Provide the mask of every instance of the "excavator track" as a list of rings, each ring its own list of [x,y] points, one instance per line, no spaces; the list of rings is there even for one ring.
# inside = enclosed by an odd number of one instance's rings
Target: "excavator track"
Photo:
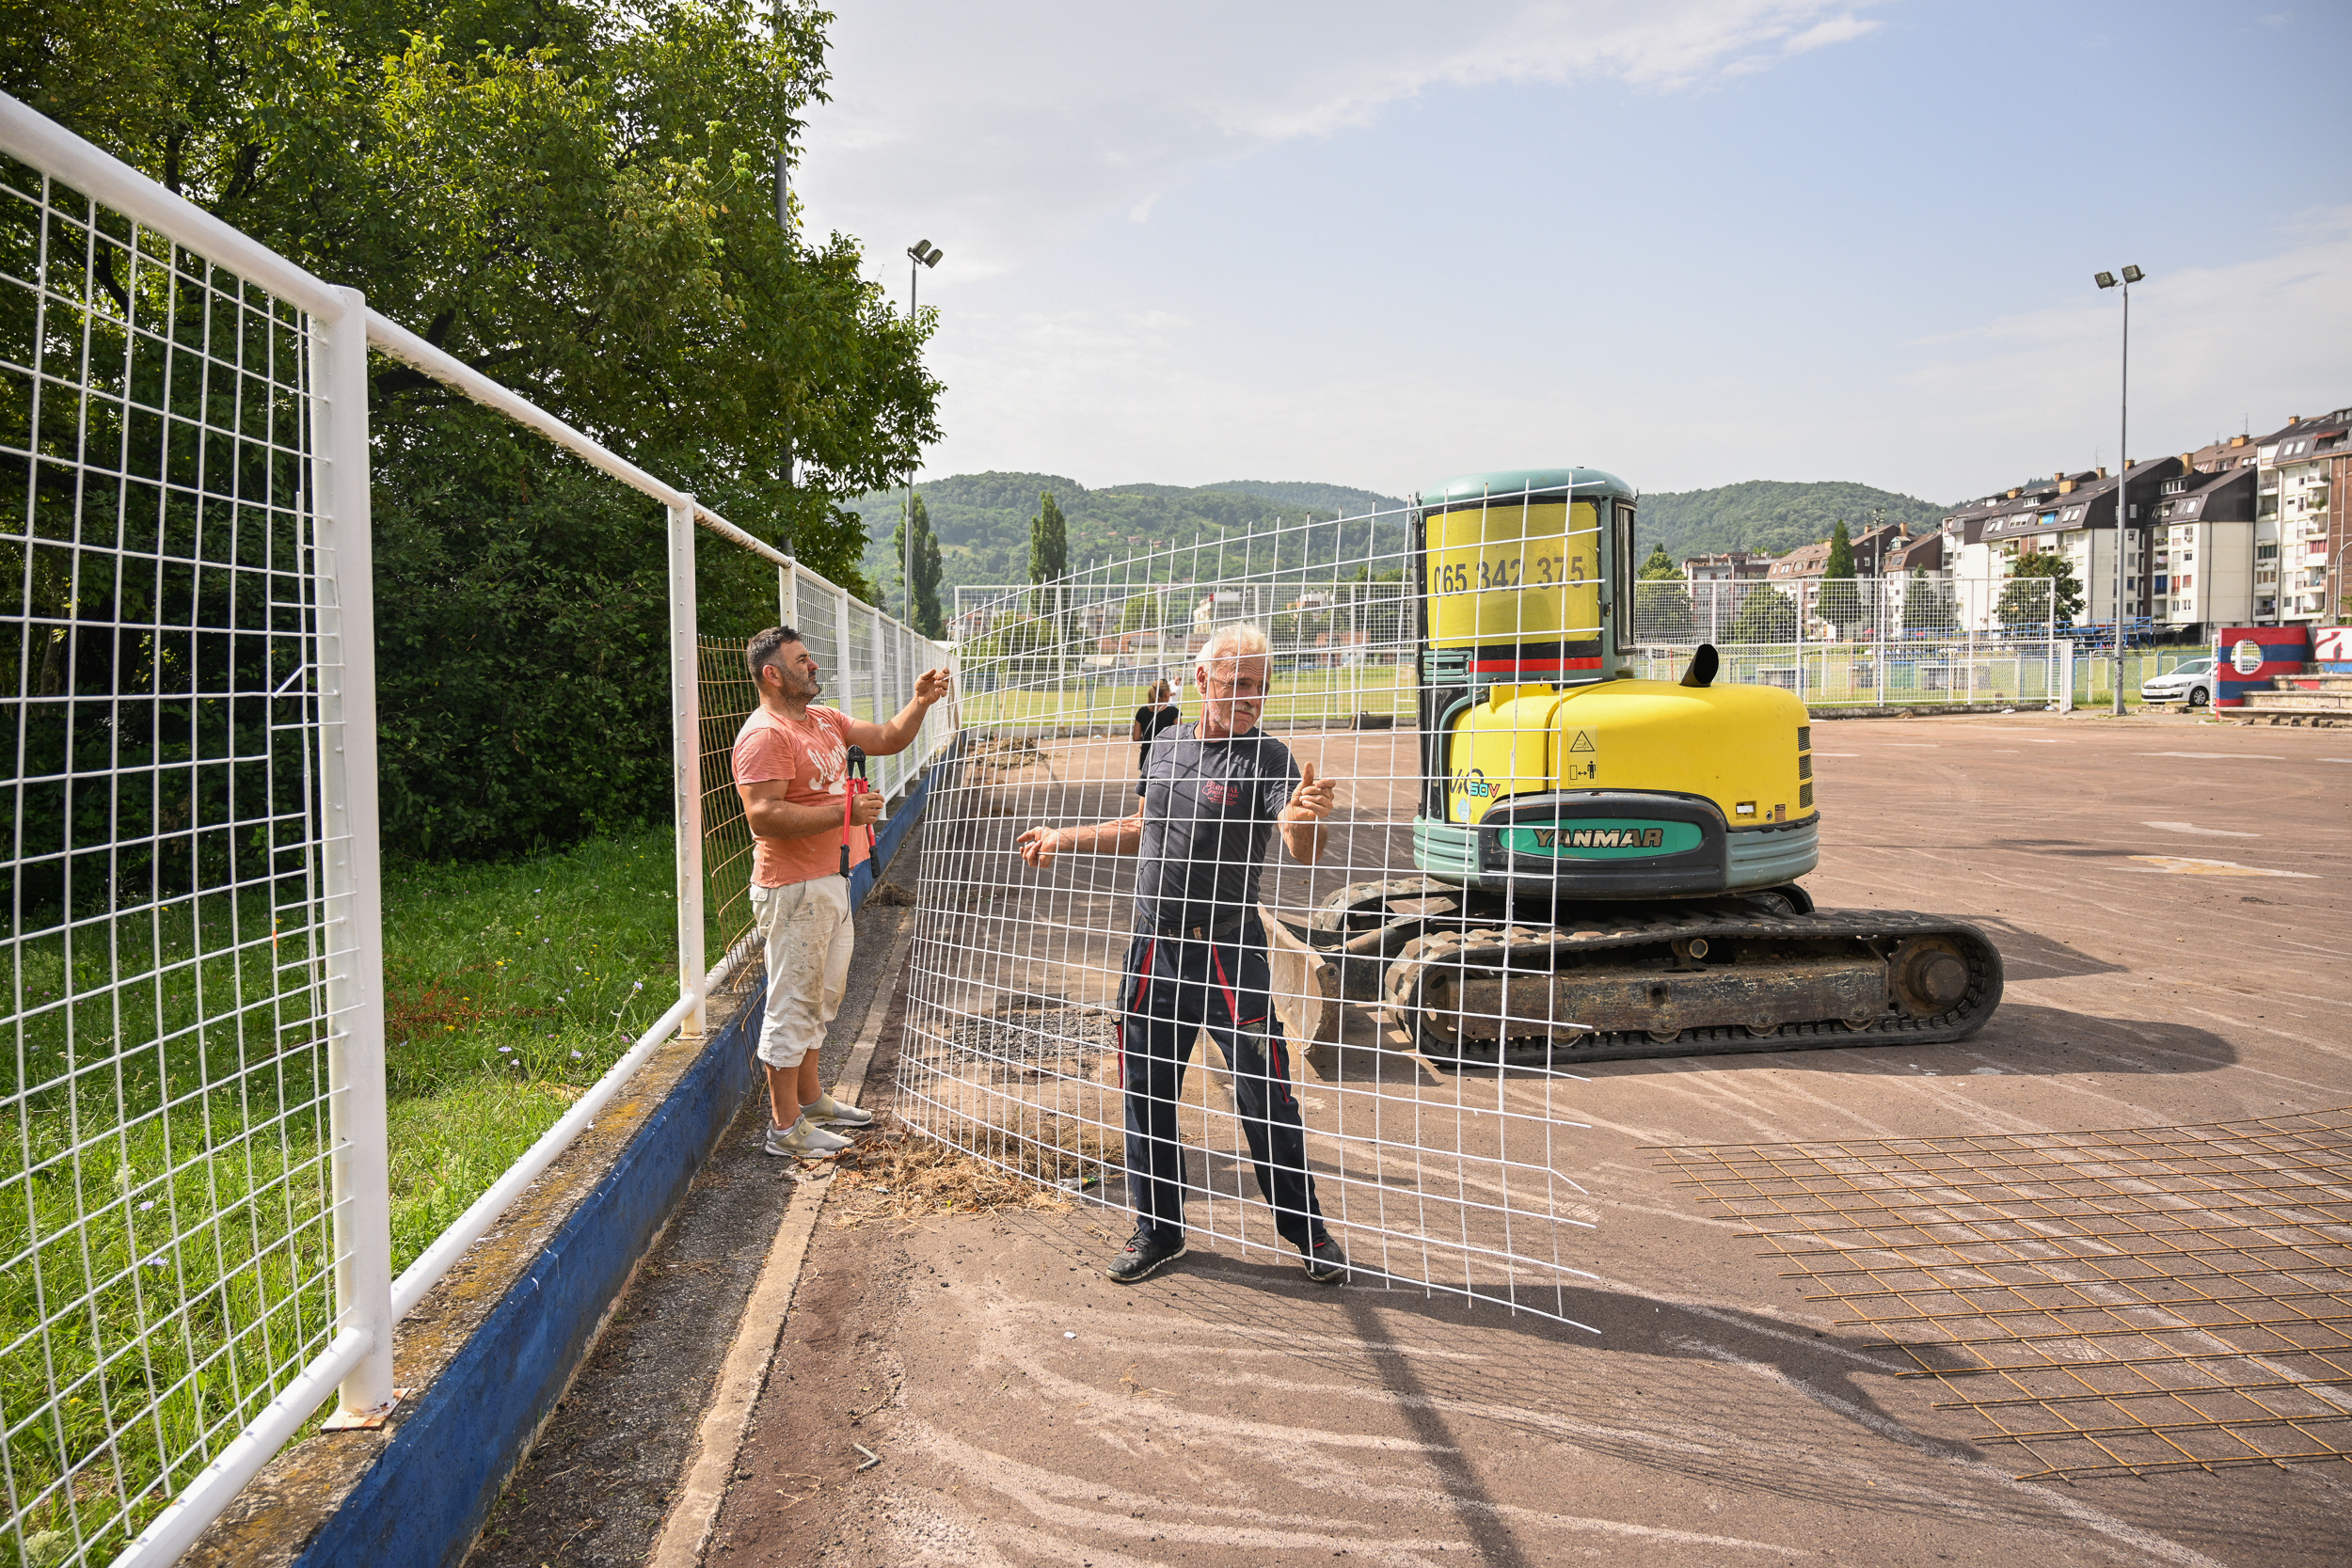
[[[1405,940],[1380,944],[1363,933],[1344,944],[1378,964],[1379,996],[1425,1057],[1453,1064],[1571,1067],[1584,1061],[1951,1041],[1970,1035],[1991,1016],[2002,994],[2003,972],[1998,950],[1972,926],[1926,914],[1883,911],[1801,911],[1782,893],[1661,906],[1562,909],[1557,926],[1482,921],[1478,899],[1459,901],[1450,920],[1438,886],[1416,884],[1350,888],[1328,902],[1312,936],[1327,949],[1351,926],[1389,931]],[[1422,905],[1403,921],[1382,922],[1383,905],[1402,893]]]

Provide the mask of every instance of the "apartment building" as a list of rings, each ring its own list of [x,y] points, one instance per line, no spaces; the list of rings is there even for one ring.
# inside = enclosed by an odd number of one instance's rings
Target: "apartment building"
[[[2116,578],[2119,496],[2126,505],[2122,611],[2125,618],[2149,616],[2153,596],[2152,525],[2162,484],[2184,471],[2184,459],[2169,457],[2132,464],[2123,475],[2110,475],[2106,468],[2058,472],[1958,508],[1943,519],[1943,550],[1952,568],[1963,614],[1976,625],[1988,625],[2010,563],[2024,552],[2054,553],[2064,557],[2085,597],[2077,624],[2113,623],[2117,613]]]
[[[2185,471],[2162,481],[2154,512],[2156,544],[2153,563],[2153,620],[2196,637],[2216,626],[2249,622],[2255,609],[2255,493],[2258,480],[2249,451],[2242,466],[2233,452],[2217,470],[2200,469],[2192,462],[2200,453],[2185,454]]]
[[[2254,623],[2309,624],[2332,619],[2347,596],[2343,557],[2346,543],[2344,488],[2352,460],[2352,406],[2315,419],[2291,418],[2285,427],[2255,442],[2257,478],[2253,536]]]
[[[1686,579],[1692,582],[1755,580],[1765,578],[1774,558],[1768,552],[1736,550],[1684,558],[1681,563]]]

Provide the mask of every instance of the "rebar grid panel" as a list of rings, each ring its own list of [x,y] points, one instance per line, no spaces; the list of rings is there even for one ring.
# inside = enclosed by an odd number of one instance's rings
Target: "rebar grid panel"
[[[1930,1376],[1959,1397],[1938,1407],[1974,1411],[1993,1427],[1974,1440],[2020,1446],[2042,1466],[2021,1480],[2352,1459],[2352,1109],[2237,1122],[2079,1132],[1661,1149],[1660,1159],[1707,1201],[1746,1220],[1831,1301],[1860,1314],[1843,1323],[1883,1331]]]
[[[0,666],[14,770],[8,787],[5,1146],[0,1166],[0,1465],[9,1547],[32,1562],[104,1560],[328,1345],[336,1334],[326,990],[333,964],[356,962],[327,903],[331,833],[321,791],[323,618],[307,403],[312,325],[301,312],[149,229],[0,157],[0,561],[16,586]]]
[[[1146,1126],[1188,1232],[1281,1266],[1312,1226],[1289,1183],[1311,1181],[1314,1207],[1351,1259],[1355,1282],[1460,1295],[1566,1322],[1574,1232],[1595,1217],[1570,1173],[1572,1074],[1537,1068],[1459,1071],[1425,1061],[1375,1003],[1342,998],[1299,936],[1327,896],[1349,885],[1413,874],[1413,820],[1422,792],[1413,561],[1405,514],[1389,512],[1331,521],[1295,522],[1115,562],[978,604],[959,600],[963,735],[937,779],[927,818],[908,1012],[898,1076],[900,1113],[918,1130],[1087,1201],[1131,1208],[1141,1184],[1127,1172],[1127,1115],[1162,1118],[1172,1144]],[[1255,782],[1188,774],[1191,806],[1262,821],[1295,797],[1294,766],[1337,784],[1319,859],[1302,864],[1274,824],[1195,857],[1255,919],[1205,939],[1138,930],[1138,856],[1070,849],[1043,867],[1025,865],[1015,840],[1030,829],[1072,830],[1137,813],[1139,755],[1131,729],[1155,680],[1171,679],[1185,724],[1203,717],[1197,658],[1214,628],[1253,622],[1270,638],[1271,680],[1252,752],[1265,770]],[[1155,1010],[1170,1033],[1144,1044],[1142,1014]],[[1587,560],[1595,554],[1588,523],[1572,531]]]

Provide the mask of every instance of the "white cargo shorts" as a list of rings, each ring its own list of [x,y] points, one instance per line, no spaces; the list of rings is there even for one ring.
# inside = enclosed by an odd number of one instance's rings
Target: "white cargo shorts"
[[[772,888],[751,886],[751,906],[764,940],[768,991],[756,1053],[763,1064],[777,1069],[796,1069],[809,1053],[819,1049],[843,999],[853,948],[854,928],[847,878],[831,875]]]

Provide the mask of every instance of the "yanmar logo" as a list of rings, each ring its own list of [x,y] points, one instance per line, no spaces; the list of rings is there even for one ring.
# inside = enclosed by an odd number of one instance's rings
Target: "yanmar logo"
[[[1536,845],[1542,848],[1662,848],[1664,834],[1662,829],[1605,829],[1584,830],[1534,829]]]

